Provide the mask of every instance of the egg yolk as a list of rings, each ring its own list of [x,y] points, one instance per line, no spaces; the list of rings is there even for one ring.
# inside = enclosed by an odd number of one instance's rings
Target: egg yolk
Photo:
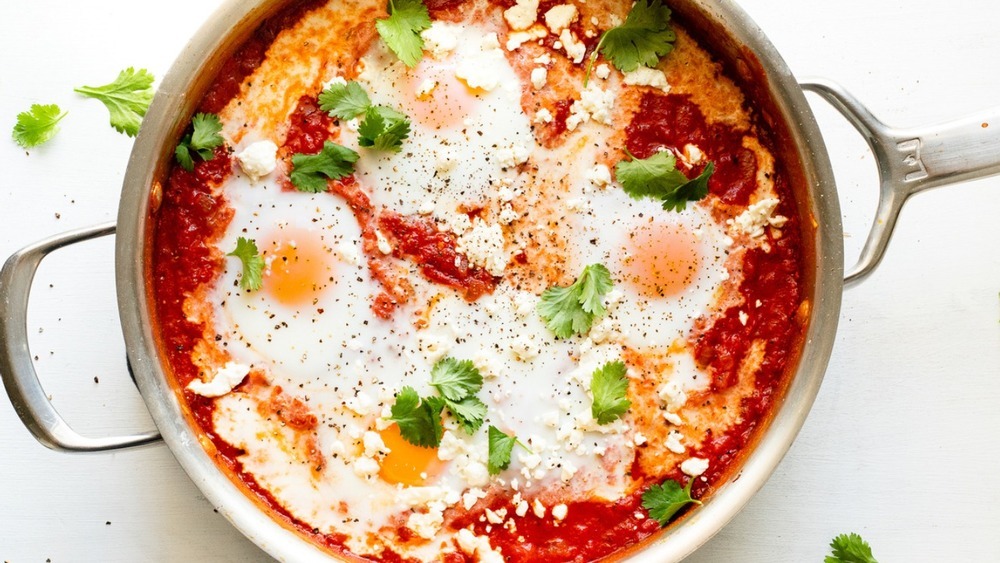
[[[477,91],[468,87],[455,76],[456,61],[453,57],[440,61],[425,56],[421,61],[409,74],[409,79],[406,84],[406,99],[415,101],[409,103],[409,115],[416,121],[428,127],[438,130],[460,126],[471,111],[476,101],[474,97]]]
[[[330,254],[316,235],[307,231],[283,232],[265,255],[270,264],[263,281],[263,287],[274,299],[286,305],[294,306],[310,302],[327,286],[333,274],[329,258]]]
[[[625,278],[641,295],[652,297],[662,297],[676,295],[684,290],[695,278],[701,266],[700,241],[694,233],[682,225],[666,224],[657,221],[653,221],[639,226],[629,234],[628,245],[628,256],[623,262]]]
[[[380,477],[389,483],[416,486],[422,485],[428,478],[440,473],[444,466],[443,462],[437,457],[437,449],[417,446],[409,443],[401,435],[397,424],[393,424],[387,428],[381,431],[380,435],[389,452],[381,462]]]

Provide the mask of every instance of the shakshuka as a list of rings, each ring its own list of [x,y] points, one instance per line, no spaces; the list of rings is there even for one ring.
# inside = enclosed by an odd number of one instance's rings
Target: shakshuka
[[[183,133],[153,217],[151,276],[161,351],[206,448],[235,482],[278,520],[335,555],[378,561],[590,561],[635,545],[687,514],[735,472],[779,401],[795,363],[808,316],[797,205],[772,133],[727,68],[658,0],[369,0],[295,2],[266,21],[222,66]]]

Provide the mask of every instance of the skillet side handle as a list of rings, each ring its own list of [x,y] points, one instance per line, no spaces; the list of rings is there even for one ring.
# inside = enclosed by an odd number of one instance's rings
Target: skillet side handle
[[[0,375],[15,410],[25,425],[38,441],[52,450],[74,452],[92,452],[121,449],[148,444],[161,439],[155,432],[123,437],[89,438],[76,433],[57,412],[46,395],[37,376],[28,347],[27,332],[27,307],[33,279],[40,262],[51,252],[65,246],[114,233],[115,225],[111,223],[60,234],[24,248],[11,256],[0,271]]]
[[[875,220],[857,263],[845,276],[845,284],[852,285],[870,275],[883,258],[900,211],[908,197],[923,190],[1000,173],[1000,106],[962,119],[919,128],[901,129],[889,127],[876,118],[861,102],[837,83],[821,79],[809,79],[800,84],[804,90],[816,93],[840,112],[864,137],[875,156],[880,178],[880,196]]]

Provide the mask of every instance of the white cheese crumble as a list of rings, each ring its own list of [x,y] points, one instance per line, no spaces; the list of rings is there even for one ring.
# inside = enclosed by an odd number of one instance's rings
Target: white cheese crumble
[[[495,72],[496,64],[504,60],[504,56],[495,33],[487,33],[481,40],[478,51],[462,58],[455,68],[455,76],[464,82],[470,88],[491,91],[497,88],[500,84],[500,73]]]
[[[458,38],[452,30],[449,24],[439,21],[434,21],[429,28],[420,33],[424,43],[424,49],[430,53],[433,58],[438,59],[445,59],[458,45]]]
[[[462,501],[463,505],[466,510],[471,510],[478,500],[485,498],[487,494],[483,489],[472,487],[462,495]]]
[[[381,437],[377,432],[368,431],[364,434],[362,443],[363,443],[365,455],[369,457],[374,458],[379,455],[386,455],[389,451]]]
[[[380,467],[377,461],[371,457],[361,456],[354,462],[353,467],[355,474],[361,477],[370,477],[379,473]]]
[[[687,143],[683,149],[683,156],[686,161],[691,164],[696,164],[702,161],[704,157],[704,155],[700,148],[693,144]]]
[[[546,509],[544,505],[536,497],[532,504],[532,510],[534,515],[538,518],[544,518],[546,513]]]
[[[527,29],[533,25],[537,19],[537,13],[539,4],[539,0],[517,0],[516,4],[510,8],[504,11],[503,16],[512,30],[518,31]]]
[[[665,442],[665,447],[670,451],[676,454],[681,454],[685,453],[686,449],[682,442],[683,434],[672,429],[669,433]]]
[[[489,224],[482,220],[477,218],[474,222],[471,229],[459,236],[457,250],[468,258],[472,263],[485,269],[493,276],[498,276],[502,275],[507,265],[509,257],[505,249],[505,241],[501,226],[497,224]]]
[[[578,13],[576,6],[571,4],[561,4],[550,8],[544,15],[545,24],[548,27],[552,34],[559,35],[561,31],[569,27],[571,23],[577,19]]]
[[[508,34],[508,39],[505,46],[508,51],[514,51],[524,44],[535,39],[541,39],[547,35],[546,29],[540,25],[536,25],[526,30],[520,31],[513,31]]]
[[[532,85],[536,90],[544,88],[547,78],[547,70],[543,65],[535,68],[531,70],[530,78]]]
[[[585,174],[585,178],[594,189],[602,189],[608,186],[612,183],[611,173],[609,167],[603,164],[599,164],[587,170]]]
[[[425,513],[414,512],[409,517],[407,521],[407,527],[419,536],[425,539],[433,539],[437,534],[443,522],[443,512],[432,510]]]
[[[434,80],[430,79],[424,79],[420,84],[416,92],[416,97],[419,99],[424,99],[428,97],[438,84],[438,82]]]
[[[660,89],[665,92],[670,92],[670,86],[664,73],[660,70],[643,66],[639,66],[636,70],[625,73],[623,81],[625,85],[647,86]]]
[[[558,521],[563,520],[567,516],[568,512],[568,508],[566,504],[561,503],[552,507],[551,513],[554,519]]]
[[[602,63],[595,68],[595,75],[600,79],[605,80],[609,78],[610,74],[610,67],[606,64]]]
[[[246,365],[230,361],[217,371],[213,377],[209,382],[205,382],[199,379],[194,379],[188,384],[187,389],[198,395],[211,398],[218,397],[225,395],[232,391],[236,386],[240,384],[249,373],[250,367]]]
[[[245,174],[254,182],[271,173],[275,168],[277,163],[276,156],[278,149],[275,143],[269,140],[263,140],[252,143],[235,156]]]
[[[511,168],[527,162],[531,155],[531,149],[520,143],[514,143],[507,147],[499,147],[496,152],[498,160],[502,167],[507,168]]]
[[[658,395],[661,400],[669,411],[673,412],[684,406],[687,400],[687,395],[678,382],[674,381],[670,381],[662,385],[658,390]]]
[[[568,29],[563,29],[559,37],[560,40],[568,58],[572,60],[574,64],[580,64],[583,60],[586,53],[586,45],[582,42],[577,40],[576,36]]]
[[[771,216],[780,202],[777,198],[766,198],[752,204],[742,213],[735,218],[726,222],[753,238],[762,237],[764,233],[764,227],[769,226],[779,228],[785,224],[788,218],[781,216]]]
[[[693,457],[683,461],[680,467],[682,472],[692,477],[697,477],[703,474],[707,469],[709,465],[709,461],[707,459]]]
[[[739,319],[740,323],[745,327],[749,319],[749,315],[745,312],[741,310],[740,312],[739,310]]]
[[[379,251],[383,254],[389,254],[392,252],[392,248],[390,244],[387,239],[382,232],[376,229],[375,232],[377,243],[377,247]]]
[[[463,528],[456,533],[455,538],[459,548],[468,556],[477,556],[480,563],[503,563],[504,559],[501,552],[493,550],[487,537],[475,535],[470,529]]]
[[[554,118],[550,111],[546,108],[542,108],[536,112],[533,122],[537,123],[551,123]]]
[[[573,103],[570,109],[570,115],[566,121],[567,130],[573,131],[581,124],[591,120],[608,125],[612,125],[612,113],[615,97],[613,92],[603,90],[598,87],[596,83],[591,83],[581,93],[581,98]]]

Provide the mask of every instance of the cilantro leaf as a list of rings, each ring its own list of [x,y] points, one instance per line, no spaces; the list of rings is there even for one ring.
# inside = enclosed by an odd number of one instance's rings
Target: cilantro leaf
[[[512,451],[515,445],[519,443],[514,435],[507,435],[491,424],[488,430],[488,470],[490,475],[495,475],[508,468],[510,464]]]
[[[834,538],[829,546],[833,549],[833,554],[828,556],[824,559],[824,563],[878,563],[872,553],[871,548],[868,543],[857,534],[853,533],[849,534],[842,534]]]
[[[110,124],[119,132],[134,137],[138,132],[142,119],[145,115],[154,93],[152,86],[154,78],[145,68],[135,71],[132,66],[120,72],[113,82],[106,85],[96,87],[88,86],[83,86],[73,89],[77,93],[100,100],[110,112]]]
[[[21,112],[17,115],[15,124],[12,131],[12,139],[23,148],[31,148],[47,142],[59,131],[57,124],[68,113],[61,111],[58,105],[54,104],[43,105],[39,104],[33,104],[28,111]]]
[[[410,130],[410,123],[406,116],[390,108],[383,106],[369,106],[365,112],[365,117],[358,126],[359,140],[359,145],[363,147],[371,147],[377,150],[388,150],[396,152],[401,150],[402,141],[408,137]]]
[[[217,115],[210,113],[196,113],[192,119],[192,132],[184,136],[175,149],[175,158],[182,167],[189,171],[193,171],[194,165],[192,153],[197,154],[202,161],[212,160],[214,156],[214,148],[222,145],[224,140],[221,134],[222,126],[221,122]]]
[[[458,401],[454,401],[444,398],[444,404],[449,410],[458,420],[464,431],[471,435],[475,433],[483,424],[487,410],[487,406],[479,399],[475,396],[470,395]]]
[[[239,258],[242,263],[243,270],[240,280],[240,287],[245,290],[250,291],[255,291],[261,288],[262,282],[262,276],[264,265],[264,260],[260,255],[258,249],[254,240],[238,237],[236,249],[226,255]]]
[[[609,423],[617,419],[626,412],[631,405],[630,401],[626,398],[628,385],[628,380],[626,376],[626,365],[620,361],[608,362],[593,372],[590,387],[593,396],[592,413],[593,418],[601,425]]]
[[[460,401],[476,393],[481,389],[483,382],[482,376],[471,360],[464,360],[460,361],[450,357],[446,357],[435,363],[431,371],[431,385],[435,387],[440,394],[450,401]]]
[[[585,267],[579,278],[572,285],[565,287],[554,286],[544,291],[537,307],[540,316],[546,321],[546,325],[557,337],[566,338],[574,334],[583,334],[589,331],[596,317],[604,314],[603,298],[613,286],[610,273],[603,264],[592,264]]]
[[[386,44],[404,64],[411,68],[415,66],[422,56],[424,43],[420,33],[431,26],[431,21],[428,10],[421,0],[388,0],[388,6],[389,18],[376,20],[376,29]]]
[[[666,525],[677,512],[690,503],[703,504],[699,500],[692,498],[690,492],[695,478],[691,478],[683,489],[676,481],[668,479],[659,485],[652,485],[642,494],[642,506],[647,509],[650,517],[658,521],[662,527]]]
[[[667,55],[672,49],[676,35],[669,25],[671,10],[662,4],[662,0],[638,0],[632,7],[624,22],[620,25],[604,32],[591,56],[586,73],[587,78],[599,52],[609,59],[616,68],[623,72],[632,72],[640,66],[654,67],[658,64],[660,57]]]
[[[364,113],[372,105],[368,95],[356,81],[350,81],[343,84],[332,84],[322,91],[319,96],[320,108],[341,119],[352,119]]]
[[[660,200],[664,209],[678,211],[685,209],[687,202],[700,200],[708,194],[708,181],[714,171],[714,164],[710,162],[699,176],[689,180],[681,171],[676,169],[676,158],[668,151],[661,151],[645,159],[638,159],[626,150],[630,161],[622,160],[617,163],[615,171],[616,178],[628,195],[635,199],[646,197]]]
[[[298,153],[292,156],[293,169],[290,175],[290,180],[298,191],[314,193],[319,193],[327,190],[327,179],[339,179],[354,173],[354,164],[359,158],[358,153],[351,149],[327,140],[319,153],[311,155]]]
[[[422,400],[412,387],[406,386],[398,394],[392,407],[390,420],[395,421],[399,428],[401,436],[408,442],[414,445],[424,447],[438,447],[443,434],[443,430],[440,419],[441,402],[428,399]]]

